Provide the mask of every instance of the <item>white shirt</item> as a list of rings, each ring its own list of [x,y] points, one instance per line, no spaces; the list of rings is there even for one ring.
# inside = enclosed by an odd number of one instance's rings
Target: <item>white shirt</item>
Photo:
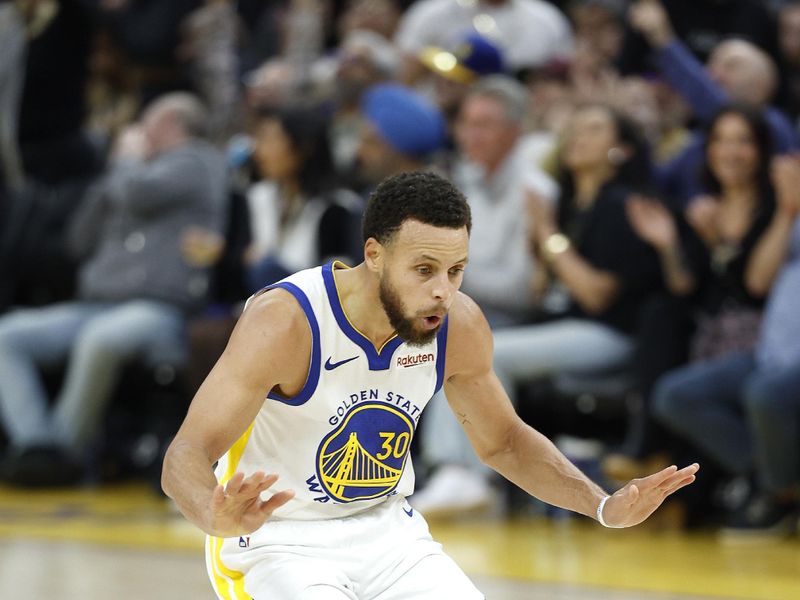
[[[476,31],[499,46],[502,51],[507,67],[514,70],[526,67],[540,66],[551,60],[570,56],[572,51],[572,33],[566,17],[554,6],[543,0],[508,0],[501,4],[495,5],[477,0],[419,0],[408,9],[401,21],[395,39],[397,46],[407,54],[416,55],[425,47],[438,46],[453,50],[469,32]]]
[[[318,240],[321,219],[331,203],[327,200],[319,197],[306,200],[296,215],[281,227],[283,205],[277,184],[270,181],[262,181],[251,186],[247,193],[247,203],[250,216],[251,237],[258,259],[272,254],[288,271],[294,272],[309,268],[319,262]],[[355,194],[346,190],[336,190],[331,193],[331,201],[352,211],[357,211],[361,202]]]
[[[531,160],[531,149],[524,137],[516,145],[490,179],[479,166],[465,161],[457,164],[452,179],[466,197],[472,212],[472,227],[469,250],[469,264],[465,271],[462,289],[487,312],[497,311],[508,312],[511,317],[520,316],[534,305],[530,285],[535,266],[528,242],[528,216],[526,206],[526,191],[531,189],[546,200],[553,201],[558,193],[558,185]]]
[[[313,199],[305,202],[298,214],[281,228],[282,201],[280,197],[278,185],[273,182],[263,181],[255,184],[248,190],[247,201],[250,216],[252,240],[258,256],[263,257],[273,254],[288,271],[296,271],[310,267],[318,261],[316,243],[320,220],[326,208],[325,203],[319,199]]]

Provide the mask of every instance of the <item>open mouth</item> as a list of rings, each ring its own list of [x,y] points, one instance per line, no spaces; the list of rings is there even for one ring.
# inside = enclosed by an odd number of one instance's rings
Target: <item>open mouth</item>
[[[435,316],[428,316],[422,318],[425,329],[431,330],[439,326],[443,318],[433,315]]]

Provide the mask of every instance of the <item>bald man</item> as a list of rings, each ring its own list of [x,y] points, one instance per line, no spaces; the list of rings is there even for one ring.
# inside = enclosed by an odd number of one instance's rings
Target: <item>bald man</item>
[[[683,42],[676,37],[666,11],[659,0],[639,0],[630,7],[629,18],[631,25],[645,37],[655,52],[655,61],[664,80],[684,97],[698,118],[707,123],[724,105],[736,102],[762,109],[770,128],[775,149],[781,153],[793,152],[800,147],[796,133],[790,121],[781,111],[770,105],[777,86],[777,70],[770,56],[760,48],[745,40],[733,39],[721,43],[713,50],[705,67],[694,57]],[[694,141],[675,159],[663,168],[658,175],[663,192],[685,204],[703,191],[696,174],[702,159],[703,135],[696,135]]]
[[[723,42],[715,48],[709,58],[706,68],[712,80],[720,86],[733,100],[757,107],[767,107],[775,93],[778,82],[778,73],[772,58],[763,50],[750,42],[739,39],[732,39]]]

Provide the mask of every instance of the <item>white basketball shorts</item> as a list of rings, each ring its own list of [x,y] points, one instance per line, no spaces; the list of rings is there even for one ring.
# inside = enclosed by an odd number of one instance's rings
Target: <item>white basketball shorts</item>
[[[252,535],[239,538],[207,538],[207,565],[212,584],[220,599],[299,600],[483,600],[484,596],[431,536],[425,519],[400,496],[395,496],[376,507],[348,518],[313,521],[270,521]]]

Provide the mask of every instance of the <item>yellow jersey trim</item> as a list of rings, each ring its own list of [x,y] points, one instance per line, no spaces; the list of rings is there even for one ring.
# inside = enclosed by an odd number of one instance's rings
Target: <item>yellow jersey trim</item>
[[[244,590],[244,574],[238,571],[233,570],[224,565],[221,554],[224,538],[209,536],[207,544],[207,550],[210,554],[215,589],[219,597],[225,600],[253,600]],[[228,452],[228,458],[226,470],[219,483],[224,485],[232,478],[235,473],[253,430],[256,421],[252,422],[248,428],[234,444]]]

